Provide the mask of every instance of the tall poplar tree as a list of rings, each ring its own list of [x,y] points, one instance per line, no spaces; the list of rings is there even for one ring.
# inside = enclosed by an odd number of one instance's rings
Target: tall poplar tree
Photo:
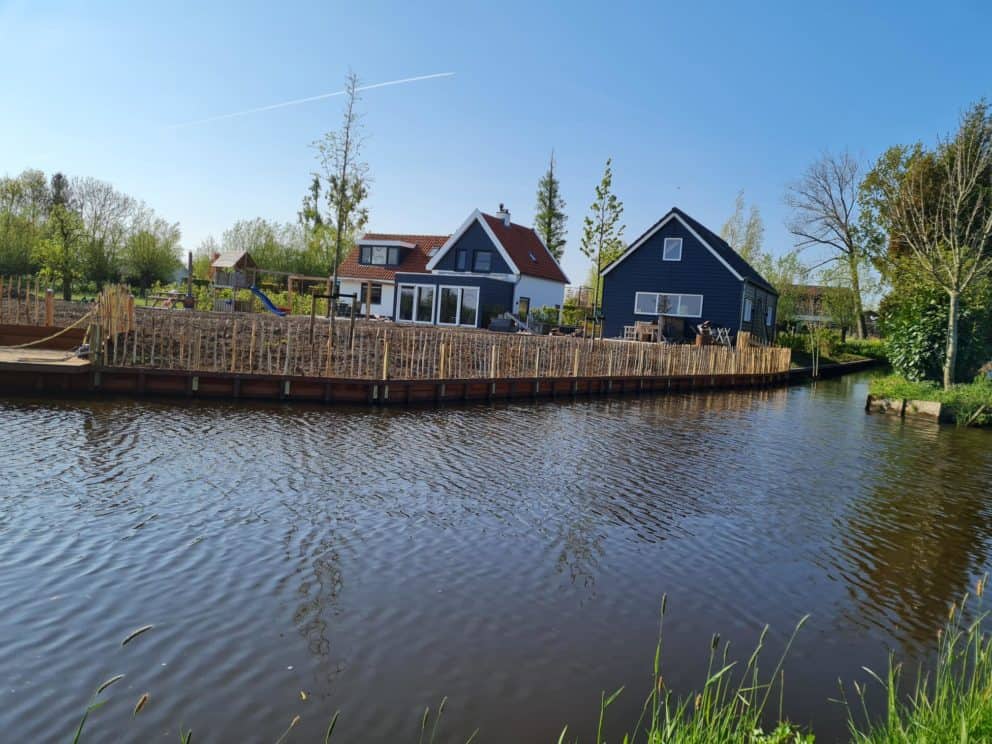
[[[585,256],[592,261],[595,268],[593,303],[594,324],[599,311],[603,268],[620,256],[625,250],[623,235],[625,227],[621,222],[623,211],[623,204],[612,191],[612,158],[606,161],[603,177],[595,190],[595,199],[590,208],[590,214],[585,217],[580,249]]]
[[[334,291],[337,294],[338,271],[344,246],[350,246],[364,228],[368,218],[368,210],[362,205],[368,195],[369,182],[368,165],[361,160],[361,149],[364,142],[361,121],[361,115],[357,109],[361,90],[359,78],[351,71],[346,78],[345,95],[346,103],[341,127],[336,131],[326,133],[323,138],[315,143],[323,172],[328,210],[333,221],[334,233],[330,242],[332,251],[330,258]],[[331,311],[332,330],[336,312]]]
[[[560,193],[560,185],[556,173],[556,163],[554,151],[552,149],[548,170],[540,180],[538,185],[536,211],[534,228],[555,259],[560,262],[563,255],[566,242],[565,233],[565,225],[567,221],[567,217],[564,211],[566,204]]]

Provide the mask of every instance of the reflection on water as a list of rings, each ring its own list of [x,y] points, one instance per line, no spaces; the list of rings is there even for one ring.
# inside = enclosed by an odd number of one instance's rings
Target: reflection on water
[[[817,726],[825,742],[843,733],[843,710],[831,704],[837,678],[863,678],[862,665],[883,665],[888,647],[911,657],[927,649],[950,604],[989,566],[991,453],[989,432],[911,425],[862,413],[866,377],[856,377],[800,388],[687,396],[401,410],[341,409],[156,402],[0,401],[0,671],[0,729],[36,741],[66,739],[94,686],[114,672],[128,675],[92,722],[93,740],[174,740],[178,725],[191,726],[209,740],[273,740],[298,713],[300,740],[318,739],[331,712],[341,708],[340,738],[389,741],[414,732],[423,706],[448,695],[445,731],[465,737],[478,725],[483,741],[554,741],[566,720],[575,731],[593,726],[600,690],[627,685],[631,693],[610,711],[633,722],[649,678],[660,596],[670,595],[665,681],[676,688],[699,683],[711,633],[718,631],[745,654],[766,622],[773,626],[772,645],[781,644],[801,615],[811,613],[787,668],[786,714]],[[119,638],[145,622],[156,628],[122,650]],[[147,689],[153,700],[134,722],[129,707]]]

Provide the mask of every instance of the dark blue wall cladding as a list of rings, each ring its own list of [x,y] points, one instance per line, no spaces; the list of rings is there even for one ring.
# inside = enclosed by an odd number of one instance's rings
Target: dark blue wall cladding
[[[699,241],[676,219],[672,219],[613,270],[604,277],[603,308],[605,319],[604,335],[610,337],[622,336],[624,325],[633,325],[635,320],[654,321],[656,316],[634,314],[635,293],[640,291],[694,294],[703,294],[702,318],[686,319],[687,323],[694,325],[707,319],[716,327],[728,327],[736,331],[740,326],[743,285],[709,249]],[[666,237],[679,237],[684,240],[681,261],[662,261],[663,242]]]
[[[480,328],[487,327],[490,319],[512,309],[514,282],[475,275],[434,275],[397,273],[395,276],[396,288],[392,318],[396,318],[400,285],[431,285],[437,288],[441,286],[467,286],[480,288]]]
[[[471,272],[474,265],[474,254],[478,251],[490,251],[492,255],[492,267],[489,273],[497,273],[508,274],[513,272],[504,260],[477,219],[441,259],[435,268],[437,270],[456,271],[456,256],[458,250],[467,250],[467,271]]]

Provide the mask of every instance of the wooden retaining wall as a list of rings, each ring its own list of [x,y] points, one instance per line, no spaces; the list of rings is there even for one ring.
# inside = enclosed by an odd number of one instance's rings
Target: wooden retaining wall
[[[553,379],[509,378],[490,380],[470,380],[460,379],[419,381],[405,380],[387,381],[294,377],[230,373],[197,373],[174,370],[149,370],[129,368],[113,368],[73,370],[41,369],[11,369],[0,365],[0,392],[34,394],[160,396],[193,398],[274,400],[378,405],[559,398],[600,395],[622,395],[785,385],[788,374],[624,377],[574,377]]]

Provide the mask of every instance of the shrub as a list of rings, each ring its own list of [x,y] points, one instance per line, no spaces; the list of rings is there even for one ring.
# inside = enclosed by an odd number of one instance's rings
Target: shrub
[[[945,292],[931,288],[920,288],[910,291],[903,291],[885,298],[880,309],[880,324],[886,339],[886,354],[895,371],[909,380],[941,380],[946,347],[948,307],[949,301]],[[971,379],[982,363],[988,360],[990,351],[989,334],[992,327],[992,312],[989,307],[991,294],[987,287],[963,297],[958,330],[959,343],[957,365],[957,379]]]

